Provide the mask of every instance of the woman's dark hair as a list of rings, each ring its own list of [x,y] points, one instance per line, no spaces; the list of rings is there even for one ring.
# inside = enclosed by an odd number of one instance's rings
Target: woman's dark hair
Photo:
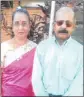
[[[17,12],[23,13],[28,16],[29,23],[30,21],[30,17],[28,11],[24,8],[19,7],[13,12],[12,17],[12,23],[14,19],[16,13],[19,13]],[[14,33],[12,31],[11,37],[14,37]]]
[[[26,14],[27,15],[29,20],[30,20],[30,17],[28,11],[24,8],[18,8],[13,12],[12,17],[12,22],[14,19],[15,14],[19,12],[22,13]]]

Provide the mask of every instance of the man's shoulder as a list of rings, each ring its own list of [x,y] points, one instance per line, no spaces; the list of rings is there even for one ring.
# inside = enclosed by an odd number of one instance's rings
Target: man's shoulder
[[[83,49],[83,45],[76,40],[72,38],[72,43],[75,47],[75,48],[79,49]]]
[[[52,38],[48,38],[40,42],[37,46],[37,51],[43,53],[47,52],[48,48],[49,50],[52,45],[53,45],[52,41],[53,43],[53,39]]]
[[[79,47],[79,45],[82,46],[83,46],[81,43],[76,40],[72,38],[71,38],[74,44],[78,45]]]
[[[49,38],[48,38],[42,41],[38,44],[38,47],[45,47],[50,46],[50,43],[51,45],[53,41],[53,37]]]

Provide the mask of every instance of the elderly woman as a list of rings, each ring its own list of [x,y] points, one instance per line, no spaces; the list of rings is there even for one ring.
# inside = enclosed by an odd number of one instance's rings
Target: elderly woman
[[[19,9],[15,9],[17,10],[13,13],[12,18],[12,23],[13,33],[14,37],[11,39],[7,41],[2,43],[1,46],[1,63],[2,63],[1,65],[3,70],[2,75],[2,96],[33,96],[34,94],[32,89],[31,78],[32,72],[33,60],[36,44],[28,39],[27,37],[28,37],[30,29],[30,18],[28,13],[26,9],[20,8]]]

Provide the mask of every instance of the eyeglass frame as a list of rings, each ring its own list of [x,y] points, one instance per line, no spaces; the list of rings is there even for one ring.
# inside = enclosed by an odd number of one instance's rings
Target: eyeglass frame
[[[72,22],[68,20],[64,21],[66,20],[57,20],[54,22],[55,24],[56,22],[57,26],[62,26],[64,22],[66,23],[66,27],[72,27],[73,26],[73,22]],[[60,24],[58,24],[59,22],[63,22]],[[67,23],[68,23],[68,24],[67,25]]]

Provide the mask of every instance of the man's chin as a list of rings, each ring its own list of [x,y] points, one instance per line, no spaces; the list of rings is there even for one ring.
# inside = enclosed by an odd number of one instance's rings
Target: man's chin
[[[59,38],[57,39],[63,40],[67,40],[70,36],[67,34],[62,34],[55,37]]]

